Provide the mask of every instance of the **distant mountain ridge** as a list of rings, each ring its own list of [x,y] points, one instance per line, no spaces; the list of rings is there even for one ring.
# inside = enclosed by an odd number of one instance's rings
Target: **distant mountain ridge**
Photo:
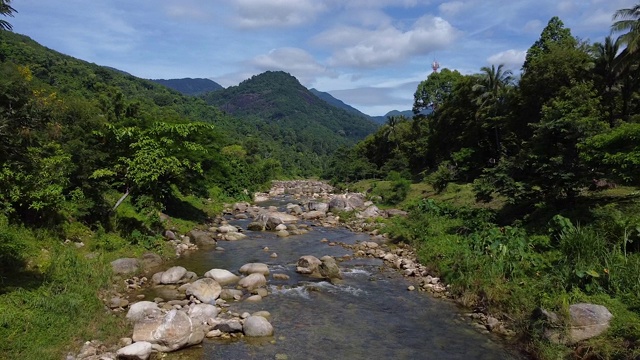
[[[152,79],[152,81],[175,90],[185,95],[197,96],[205,93],[224,89],[224,87],[212,80],[204,78],[183,78],[181,79]]]

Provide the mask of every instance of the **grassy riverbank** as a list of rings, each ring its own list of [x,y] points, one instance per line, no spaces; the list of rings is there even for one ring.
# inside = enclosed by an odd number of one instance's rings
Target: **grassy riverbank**
[[[421,262],[428,265],[450,285],[452,292],[465,306],[486,312],[507,322],[519,335],[519,341],[525,350],[537,358],[546,359],[570,358],[609,359],[636,359],[640,354],[640,208],[640,192],[634,188],[619,188],[597,193],[584,193],[570,210],[561,211],[548,207],[514,207],[499,200],[478,206],[468,185],[451,184],[445,192],[437,194],[426,184],[413,184],[407,199],[401,205],[411,212],[408,218],[391,220],[386,230],[394,241],[409,243],[416,247]],[[605,305],[613,315],[610,329],[603,335],[569,347],[551,344],[532,326],[531,315],[535,308],[540,307],[560,313],[567,313],[569,305],[581,302]],[[356,189],[373,192],[389,184],[384,182],[355,184]]]
[[[105,309],[105,305],[101,299],[110,290],[115,290],[122,286],[120,281],[116,282],[111,273],[110,261],[122,257],[135,257],[152,250],[165,258],[173,257],[173,249],[169,248],[161,237],[145,231],[160,225],[158,217],[155,213],[151,215],[138,211],[127,200],[111,218],[110,231],[99,228],[89,228],[77,222],[67,222],[59,229],[34,229],[9,224],[6,218],[0,216],[0,261],[2,267],[0,277],[0,359],[62,359],[67,352],[77,353],[84,341],[97,339],[109,343],[116,343],[118,338],[129,335],[131,330],[122,318]],[[184,233],[222,210],[222,198],[214,192],[212,201],[189,196],[181,196],[166,212],[171,214],[170,223],[162,225],[178,229],[178,233]]]

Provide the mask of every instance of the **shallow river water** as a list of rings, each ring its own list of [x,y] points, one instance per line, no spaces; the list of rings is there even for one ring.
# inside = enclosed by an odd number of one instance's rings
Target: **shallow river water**
[[[166,359],[319,359],[515,359],[519,357],[491,338],[478,332],[460,318],[461,313],[453,303],[436,299],[426,293],[406,290],[412,283],[397,272],[386,267],[380,259],[357,258],[339,263],[345,280],[338,286],[295,273],[295,264],[300,256],[313,255],[319,258],[325,255],[339,257],[352,252],[340,246],[330,246],[320,239],[351,244],[361,241],[369,241],[369,235],[353,233],[345,229],[314,227],[309,234],[278,238],[273,233],[245,231],[249,238],[239,241],[218,243],[225,250],[199,251],[179,259],[176,263],[200,275],[213,268],[223,268],[235,272],[244,264],[250,262],[262,262],[269,265],[271,273],[286,273],[291,279],[284,281],[268,278],[270,294],[259,303],[232,302],[229,310],[240,313],[265,310],[270,312],[275,335],[271,338],[262,339],[205,340],[201,347],[190,348],[171,355]],[[248,221],[230,221],[246,229]],[[275,252],[278,256],[274,259],[270,255]]]

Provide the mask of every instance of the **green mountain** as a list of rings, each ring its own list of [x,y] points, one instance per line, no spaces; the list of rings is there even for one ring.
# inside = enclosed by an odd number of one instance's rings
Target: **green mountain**
[[[238,85],[223,90],[207,93],[201,97],[208,103],[215,106],[227,113],[244,120],[262,134],[279,141],[286,147],[292,147],[302,152],[310,152],[321,156],[329,154],[342,145],[350,145],[372,133],[377,128],[376,124],[365,118],[334,106],[321,99],[298,82],[296,78],[282,71],[268,71],[244,81]]]
[[[194,96],[213,91],[224,89],[221,85],[209,79],[203,78],[184,78],[180,79],[153,79],[152,81],[175,90],[185,95],[190,95]]]

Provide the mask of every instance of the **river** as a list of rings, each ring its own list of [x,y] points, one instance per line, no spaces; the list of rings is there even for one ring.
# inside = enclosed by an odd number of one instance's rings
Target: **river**
[[[339,263],[344,276],[343,283],[335,285],[325,281],[310,278],[295,272],[296,262],[301,255],[313,255],[319,258],[325,255],[340,257],[352,251],[341,246],[331,246],[321,239],[349,244],[371,240],[367,234],[354,233],[342,228],[325,228],[317,226],[308,234],[279,238],[273,233],[245,231],[249,238],[239,241],[218,243],[224,250],[198,251],[178,259],[176,263],[200,275],[213,268],[229,269],[235,273],[244,263],[261,262],[269,265],[271,273],[284,273],[290,276],[289,280],[276,280],[269,276],[269,295],[258,303],[231,302],[228,310],[239,313],[263,310],[270,312],[275,334],[272,338],[219,340],[205,340],[202,345],[171,354],[165,359],[223,359],[227,360],[262,359],[473,359],[519,359],[518,355],[491,337],[476,330],[462,318],[462,313],[454,303],[434,298],[425,292],[407,290],[408,286],[416,284],[383,264],[382,259],[356,258]],[[250,220],[231,220],[230,222],[245,229]],[[282,198],[272,204],[281,206],[291,199]]]

